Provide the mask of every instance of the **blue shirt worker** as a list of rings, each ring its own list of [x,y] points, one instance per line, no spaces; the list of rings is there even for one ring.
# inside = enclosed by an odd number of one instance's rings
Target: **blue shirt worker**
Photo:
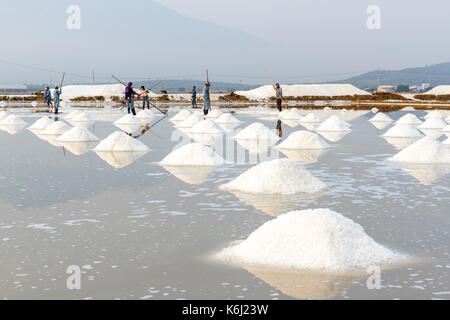
[[[204,110],[204,115],[207,116],[211,108],[210,93],[210,84],[208,81],[205,85],[205,86],[203,93],[204,101],[204,105],[203,112]]]
[[[192,97],[191,101],[192,105],[193,108],[197,108],[197,95],[196,86],[193,86],[191,93],[191,99]]]
[[[57,86],[54,91],[53,93],[54,101],[54,106],[55,114],[58,114],[60,103],[60,95],[62,94],[62,90]]]
[[[277,83],[276,86],[276,95],[277,107],[280,112],[282,111],[282,103],[283,93],[282,88],[281,88],[279,83]]]
[[[44,103],[46,103],[48,107],[53,107],[51,99],[51,92],[49,88],[50,87],[46,87],[44,93]]]

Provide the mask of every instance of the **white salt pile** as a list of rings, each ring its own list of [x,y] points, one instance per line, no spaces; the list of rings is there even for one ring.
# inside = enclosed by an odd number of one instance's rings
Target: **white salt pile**
[[[108,136],[108,137],[100,142],[94,150],[98,152],[146,152],[150,149],[144,144],[138,140],[132,137],[125,133],[117,131]]]
[[[148,110],[143,110],[139,112],[136,117],[137,118],[142,121],[146,121],[155,117],[155,114],[152,112]]]
[[[95,122],[95,121],[94,117],[90,114],[85,112],[81,112],[81,113],[71,119],[72,121],[77,122]]]
[[[116,125],[140,125],[141,123],[141,121],[135,116],[131,114],[127,114],[116,121],[113,123]]]
[[[332,108],[328,107],[323,108],[323,111],[326,112],[331,112],[332,110]]]
[[[47,117],[43,117],[39,119],[38,119],[34,124],[27,129],[31,130],[44,130],[49,126],[55,122],[51,119]]]
[[[450,137],[448,138],[442,142],[444,145],[450,145]]]
[[[57,139],[55,139],[59,142],[88,142],[99,141],[100,139],[89,131],[88,129],[83,126],[78,125],[66,132]]]
[[[446,119],[445,117],[445,121],[449,123],[450,123],[450,117],[449,115]]]
[[[261,123],[257,122],[252,124],[245,128],[241,131],[234,137],[235,139],[244,140],[250,140],[256,139],[265,140],[278,141],[280,138],[270,129],[266,126]]]
[[[196,124],[191,128],[187,131],[190,133],[201,134],[223,134],[224,132],[215,122],[210,119],[206,119]]]
[[[206,117],[207,118],[218,118],[223,114],[220,110],[216,109],[214,109],[210,111]]]
[[[306,131],[296,131],[290,135],[287,139],[278,146],[279,149],[324,149],[331,147],[317,134],[312,132]]]
[[[26,125],[26,122],[25,122],[21,119],[18,117],[14,115],[10,115],[0,121],[0,125],[18,125],[22,126]]]
[[[299,120],[303,118],[303,116],[298,109],[292,108],[294,109],[291,109],[285,114],[281,116],[281,119],[286,120]]]
[[[315,210],[292,211],[266,223],[256,230],[244,241],[235,246],[224,249],[217,254],[217,258],[236,264],[257,266],[280,269],[300,269],[319,270],[326,273],[342,273],[363,270],[372,265],[389,264],[400,262],[405,257],[379,244],[364,232],[363,227],[352,220],[329,209],[313,209]]]
[[[444,114],[441,111],[437,110],[433,110],[429,112],[428,113],[424,118],[427,119],[429,119],[433,117],[439,118],[441,119],[445,118]]]
[[[416,115],[409,113],[399,119],[396,123],[397,124],[417,125],[423,124],[421,123],[423,122],[419,119],[418,119]]]
[[[423,134],[420,132],[415,128],[409,125],[403,124],[397,124],[386,132],[383,136],[383,137],[402,138],[410,138],[423,137]]]
[[[450,163],[450,148],[438,141],[432,138],[426,136],[418,141],[407,147],[401,151],[393,157],[389,159],[390,161],[412,163]]]
[[[167,166],[217,166],[225,164],[225,160],[208,147],[204,146],[203,144],[197,143],[193,143],[181,147],[171,153],[160,162],[160,165]]]
[[[323,131],[338,132],[351,131],[350,126],[350,124],[341,119],[338,115],[334,115],[330,117],[317,128],[316,131]]]
[[[0,121],[1,121],[7,117],[10,116],[8,115],[10,114],[5,111],[0,111]]]
[[[254,194],[281,194],[288,195],[300,193],[318,193],[326,188],[325,184],[307,171],[299,161],[287,159],[279,159],[271,161],[263,162],[251,168],[232,181],[221,186],[221,189],[228,191],[235,191]]]
[[[196,112],[192,114],[191,114],[188,118],[180,123],[179,122],[176,126],[180,128],[190,128],[194,126],[196,124],[204,120],[203,116],[200,113]]]
[[[442,132],[450,132],[450,125],[448,125],[442,129]]]
[[[419,126],[418,127],[418,128],[423,129],[441,129],[445,128],[448,124],[445,121],[438,117],[429,117],[424,123]]]
[[[305,116],[301,118],[300,122],[305,123],[318,123],[322,122],[322,120],[319,116],[314,113],[310,113]]]
[[[223,113],[219,118],[215,120],[216,123],[221,124],[237,124],[241,122],[240,120],[239,120],[230,113]]]
[[[64,117],[66,119],[70,120],[76,117],[82,113],[80,110],[74,110]]]
[[[378,113],[371,119],[368,121],[375,122],[391,122],[394,120],[390,118],[390,117],[383,113]]]
[[[171,121],[175,122],[179,121],[183,121],[187,119],[192,114],[189,110],[185,109],[181,111],[176,115],[170,119]]]
[[[70,127],[68,125],[61,121],[56,121],[50,125],[43,131],[40,133],[43,135],[60,135],[64,133],[69,130],[70,130]]]
[[[375,107],[370,111],[375,114],[379,112],[379,109]]]
[[[450,85],[440,85],[425,93],[425,94],[430,95],[450,95]]]

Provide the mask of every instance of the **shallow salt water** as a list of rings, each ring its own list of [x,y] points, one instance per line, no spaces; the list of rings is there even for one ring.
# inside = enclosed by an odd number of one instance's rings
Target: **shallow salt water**
[[[286,156],[270,144],[247,142],[241,146],[232,139],[236,130],[210,141],[213,148],[226,151],[221,155],[234,164],[212,168],[166,168],[156,165],[188,136],[167,119],[177,112],[170,112],[169,116],[138,138],[152,150],[145,154],[133,155],[113,154],[101,157],[86,147],[80,157],[26,129],[13,134],[0,129],[0,213],[0,298],[13,299],[243,299],[450,299],[449,219],[450,166],[403,165],[385,161],[399,151],[380,136],[392,126],[379,130],[368,121],[374,114],[354,113],[361,115],[353,120],[344,119],[352,125],[352,131],[336,142],[327,141],[331,147],[323,152],[287,153],[292,157],[305,160],[307,169],[327,185],[327,190],[318,195],[274,196],[259,196],[221,191],[218,186],[230,181],[258,162]],[[370,275],[342,276],[301,271],[268,270],[231,266],[213,261],[210,256],[233,242],[245,239],[265,222],[284,212],[310,208],[329,208],[355,221],[377,242],[421,259],[389,270],[381,270],[381,289],[368,289],[366,282]],[[99,121],[89,127],[101,140],[118,129],[111,123],[125,114],[116,110],[103,112],[95,117]],[[278,125],[275,113],[242,110],[233,115],[243,122],[237,128],[242,129],[254,122],[260,122],[273,129]],[[81,266],[81,290],[68,290],[66,268],[72,265]],[[283,127],[283,139],[296,130],[305,130],[304,125],[291,123]],[[42,115],[23,112],[16,113],[30,126]],[[386,113],[396,121],[407,112]],[[426,112],[412,112],[422,119]],[[353,111],[347,111],[345,116],[351,118]],[[311,112],[301,109],[302,115]]]

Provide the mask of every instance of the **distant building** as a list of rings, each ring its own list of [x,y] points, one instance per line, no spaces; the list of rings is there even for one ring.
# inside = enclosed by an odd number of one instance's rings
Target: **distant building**
[[[415,85],[410,86],[410,91],[413,92],[422,93],[428,90],[431,86],[431,85],[427,83],[423,83],[425,84]]]
[[[377,87],[377,92],[382,93],[391,93],[396,91],[397,90],[397,86],[389,85],[381,85]]]

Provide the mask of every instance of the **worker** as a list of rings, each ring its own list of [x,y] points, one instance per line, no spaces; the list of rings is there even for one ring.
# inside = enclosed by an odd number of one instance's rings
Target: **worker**
[[[281,88],[279,83],[277,83],[276,86],[276,97],[277,107],[280,112],[282,111],[282,103],[283,95],[282,88]]]
[[[44,95],[44,103],[48,104],[47,105],[47,107],[51,107],[51,108],[53,107],[51,95],[51,92],[48,86],[45,88]]]
[[[135,94],[140,95],[134,91],[132,82],[129,82],[125,90],[125,98],[128,111],[128,114],[133,113],[131,114],[136,115],[134,104],[134,98]]]
[[[197,95],[196,86],[193,86],[191,93],[191,100],[192,106],[193,108],[197,108]]]
[[[58,85],[57,87],[56,85],[54,92],[53,91],[54,103],[54,113],[57,114],[58,114],[60,103],[60,96],[62,93],[62,89],[59,89]]]
[[[210,95],[210,85],[209,80],[207,83],[206,81],[205,87],[203,93],[204,103],[204,107],[203,109],[205,118],[208,114],[210,109],[211,109]]]
[[[141,93],[143,104],[143,110],[145,110],[146,105],[149,110],[150,108],[149,91],[144,88],[146,87],[142,86],[141,87]]]

